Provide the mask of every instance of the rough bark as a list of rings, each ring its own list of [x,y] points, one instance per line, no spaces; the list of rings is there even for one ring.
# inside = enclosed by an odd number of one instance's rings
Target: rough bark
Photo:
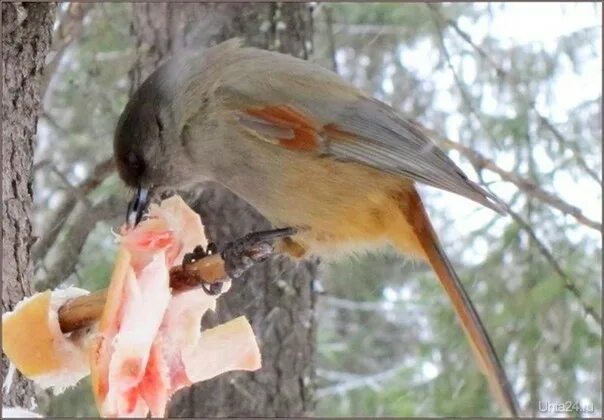
[[[259,340],[263,359],[263,368],[257,373],[229,373],[186,390],[176,396],[170,410],[170,416],[196,417],[233,416],[243,417],[296,416],[310,415],[314,407],[314,370],[315,336],[313,281],[316,274],[316,262],[304,262],[296,264],[282,257],[276,257],[248,272],[243,279],[237,281],[227,295],[220,300],[218,314],[203,320],[208,324],[224,321],[244,313],[250,320]],[[134,4],[133,32],[136,37],[139,60],[132,70],[133,87],[137,86],[167,56],[179,51],[184,47],[201,48],[235,36],[243,38],[247,44],[307,58],[311,46],[312,22],[309,6],[302,4],[279,5],[275,4],[147,4]],[[216,185],[207,185],[202,190],[191,194],[194,206],[201,215],[210,240],[221,243],[255,230],[269,228],[268,222],[251,207],[228,191]]]
[[[30,256],[32,241],[31,211],[32,207],[32,176],[33,154],[39,105],[39,85],[45,60],[50,44],[55,7],[52,3],[2,3],[2,61],[3,66],[2,91],[2,243],[3,250],[2,267],[2,307],[3,313],[12,309],[23,297],[31,294],[31,284],[32,268]],[[3,405],[30,407],[34,389],[29,382],[17,375],[10,392],[4,399]],[[6,376],[8,364],[3,354],[2,361],[2,378]]]

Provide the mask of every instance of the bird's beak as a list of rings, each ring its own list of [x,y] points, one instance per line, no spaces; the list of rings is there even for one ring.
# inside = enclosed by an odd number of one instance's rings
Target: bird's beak
[[[126,220],[127,226],[131,228],[136,226],[140,222],[145,211],[149,203],[149,189],[139,186],[136,191],[133,197],[128,206],[127,215]]]

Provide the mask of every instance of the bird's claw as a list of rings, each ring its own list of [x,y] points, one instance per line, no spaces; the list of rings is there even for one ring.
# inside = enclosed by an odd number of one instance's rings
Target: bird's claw
[[[186,254],[183,258],[183,267],[208,256],[213,255],[217,253],[217,246],[213,243],[209,243],[205,250],[200,244],[194,248],[192,252]],[[223,285],[222,281],[216,283],[206,284],[202,283],[201,288],[209,295],[216,296],[222,291]]]
[[[270,242],[280,238],[287,237],[295,234],[297,230],[293,227],[273,230],[254,232],[248,234],[243,237],[228,243],[221,252],[221,256],[225,262],[225,270],[230,278],[239,278],[246,271],[254,265],[254,263],[263,261],[271,255],[274,250]]]
[[[214,243],[210,243],[205,250],[203,246],[199,245],[194,248],[192,252],[185,254],[183,258],[183,266],[192,264],[193,263],[208,256],[215,254],[217,252],[217,248]]]

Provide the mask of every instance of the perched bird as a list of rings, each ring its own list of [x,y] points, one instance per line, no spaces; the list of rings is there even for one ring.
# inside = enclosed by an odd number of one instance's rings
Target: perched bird
[[[115,135],[114,152],[118,171],[125,184],[138,189],[129,211],[133,224],[140,218],[150,188],[180,188],[208,180],[218,182],[255,207],[276,227],[297,227],[297,234],[280,242],[277,249],[294,257],[313,254],[328,258],[352,251],[390,244],[402,253],[430,263],[450,299],[472,349],[493,393],[508,415],[519,415],[515,396],[479,316],[439,242],[415,186],[417,182],[461,195],[497,211],[503,211],[496,198],[473,182],[435,145],[428,130],[396,113],[391,107],[367,95],[332,72],[312,63],[283,54],[241,46],[240,40],[230,40],[201,52],[187,52],[164,63],[136,91],[121,115]]]

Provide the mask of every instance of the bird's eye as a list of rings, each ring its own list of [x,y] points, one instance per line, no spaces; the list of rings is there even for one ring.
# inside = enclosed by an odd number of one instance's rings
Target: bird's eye
[[[145,170],[146,165],[144,159],[138,154],[134,152],[130,152],[128,155],[128,166],[133,176],[137,178],[141,176]]]

